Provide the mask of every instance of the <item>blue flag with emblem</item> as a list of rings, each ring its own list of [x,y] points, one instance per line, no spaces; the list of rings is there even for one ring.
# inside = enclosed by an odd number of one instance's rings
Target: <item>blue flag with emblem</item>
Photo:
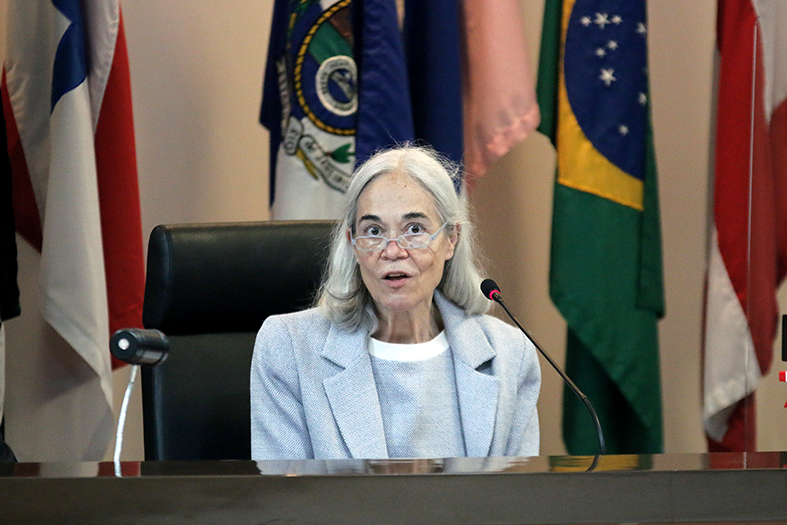
[[[271,132],[271,211],[274,219],[332,219],[337,217],[343,202],[343,196],[357,159],[362,159],[379,146],[413,139],[406,66],[394,0],[341,0],[320,2],[315,0],[277,0],[275,4],[260,120]]]
[[[459,5],[449,0],[406,0],[402,35],[396,0],[277,0],[274,7],[260,121],[270,132],[271,211],[274,219],[336,219],[342,206],[344,192],[353,169],[379,148],[406,141],[421,140],[457,161],[462,159],[462,109],[459,40]]]

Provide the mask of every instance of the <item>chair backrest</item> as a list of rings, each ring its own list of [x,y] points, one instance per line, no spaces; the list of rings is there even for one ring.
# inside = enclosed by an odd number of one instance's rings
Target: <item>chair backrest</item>
[[[204,459],[250,459],[250,408],[249,391],[250,365],[255,336],[264,319],[270,315],[300,310],[311,305],[327,260],[330,236],[334,223],[330,221],[271,221],[247,223],[160,225],[153,230],[149,239],[143,321],[145,327],[161,330],[170,338],[170,356],[161,366],[143,367],[142,381],[145,460]]]

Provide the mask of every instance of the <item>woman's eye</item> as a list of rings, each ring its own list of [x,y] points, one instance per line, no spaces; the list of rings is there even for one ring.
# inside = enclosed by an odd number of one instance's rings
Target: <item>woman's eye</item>
[[[366,235],[370,235],[377,236],[381,235],[382,231],[379,227],[375,226],[370,226],[372,227],[367,228],[365,232]]]
[[[418,224],[413,224],[409,226],[407,230],[407,234],[418,234],[426,232],[422,225]]]

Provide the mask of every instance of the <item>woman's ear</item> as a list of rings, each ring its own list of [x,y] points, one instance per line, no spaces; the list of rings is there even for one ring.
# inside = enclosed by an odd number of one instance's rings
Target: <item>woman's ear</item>
[[[449,249],[446,255],[446,261],[452,258],[454,254],[456,246],[459,241],[461,229],[461,224],[456,224],[448,235],[448,239],[450,244]]]
[[[352,229],[348,227],[346,230],[346,238],[348,243],[351,244],[351,248],[353,248],[352,245]],[[353,254],[357,261],[357,254],[356,250],[353,249]]]

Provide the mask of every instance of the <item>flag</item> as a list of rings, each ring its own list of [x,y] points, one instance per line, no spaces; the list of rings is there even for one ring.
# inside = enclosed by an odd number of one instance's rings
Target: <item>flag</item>
[[[111,361],[108,350],[109,332],[124,326],[140,326],[144,283],[141,227],[128,61],[119,0],[61,0],[43,1],[13,0],[8,5],[8,48],[2,82],[17,231],[40,253],[40,278],[43,319],[88,365],[99,381],[101,394],[98,399],[75,400],[72,405],[77,411],[94,406],[95,421],[68,420],[68,413],[61,422],[35,421],[36,407],[29,407],[29,413],[7,414],[9,442],[20,424],[35,428],[57,428],[65,433],[60,440],[74,439],[74,447],[59,442],[57,446],[77,452],[63,460],[102,459],[112,431]],[[53,374],[62,372],[64,363],[49,362]],[[58,399],[66,395],[63,382],[58,384]],[[75,391],[84,377],[72,377]],[[37,452],[18,450],[21,459]],[[48,385],[29,385],[44,391]]]
[[[11,169],[6,146],[0,149],[0,322],[16,317],[21,313],[19,301],[19,290],[17,282],[17,274],[18,270],[14,220],[11,195]],[[2,105],[0,105],[0,144],[7,144],[4,118],[3,120]],[[0,421],[2,418],[2,395],[0,395]],[[2,392],[2,382],[0,382],[0,392]]]
[[[428,144],[457,163],[464,160],[471,176],[482,176],[491,164],[538,124],[538,112],[524,38],[521,8],[515,0],[475,0],[458,3],[451,0],[407,0],[399,4],[404,10],[401,30],[396,0],[366,0],[306,1],[276,0],[274,11],[259,121],[270,130],[271,213],[275,219],[336,218],[343,203],[343,193],[354,167],[379,148],[411,140]]]
[[[717,107],[713,215],[706,288],[703,385],[703,420],[710,451],[754,451],[756,447],[754,392],[761,378],[770,368],[777,325],[778,310],[775,293],[787,267],[787,185],[787,106],[784,102],[787,95],[787,51],[782,44],[787,23],[787,5],[783,2],[752,0],[718,0],[717,42],[720,59]]]
[[[337,218],[357,156],[362,158],[381,145],[412,139],[412,118],[409,112],[409,96],[402,44],[394,0],[348,0],[295,2],[288,0],[277,0],[274,9],[260,120],[270,131],[272,217],[278,219]]]
[[[20,315],[19,290],[17,279],[18,267],[14,220],[11,195],[11,171],[7,148],[3,146],[0,150],[0,200],[0,245],[0,428],[2,428],[4,409],[5,385],[5,334],[2,322]],[[7,144],[4,118],[2,118],[2,107],[0,103],[0,144]],[[2,432],[0,432],[0,459],[2,456]]]
[[[431,145],[454,162],[461,162],[463,155],[462,71],[461,10],[456,0],[405,0],[405,12],[403,34],[411,101],[414,137]]]
[[[554,192],[550,278],[550,296],[568,324],[566,372],[593,403],[603,428],[609,453],[656,453],[662,450],[662,421],[657,321],[664,313],[660,228],[656,174],[648,98],[646,5],[644,0],[546,0],[537,90],[542,119],[540,130],[551,138],[557,149],[557,170]],[[593,454],[597,452],[596,432],[586,409],[569,390],[564,390],[563,434],[569,454]]]
[[[515,0],[464,0],[463,5],[464,12],[463,37],[465,44],[463,68],[463,91],[464,163],[466,175],[471,186],[474,180],[485,175],[493,163],[508,152],[514,145],[529,135],[540,123],[539,107],[536,101],[535,82],[525,38],[521,1]]]

